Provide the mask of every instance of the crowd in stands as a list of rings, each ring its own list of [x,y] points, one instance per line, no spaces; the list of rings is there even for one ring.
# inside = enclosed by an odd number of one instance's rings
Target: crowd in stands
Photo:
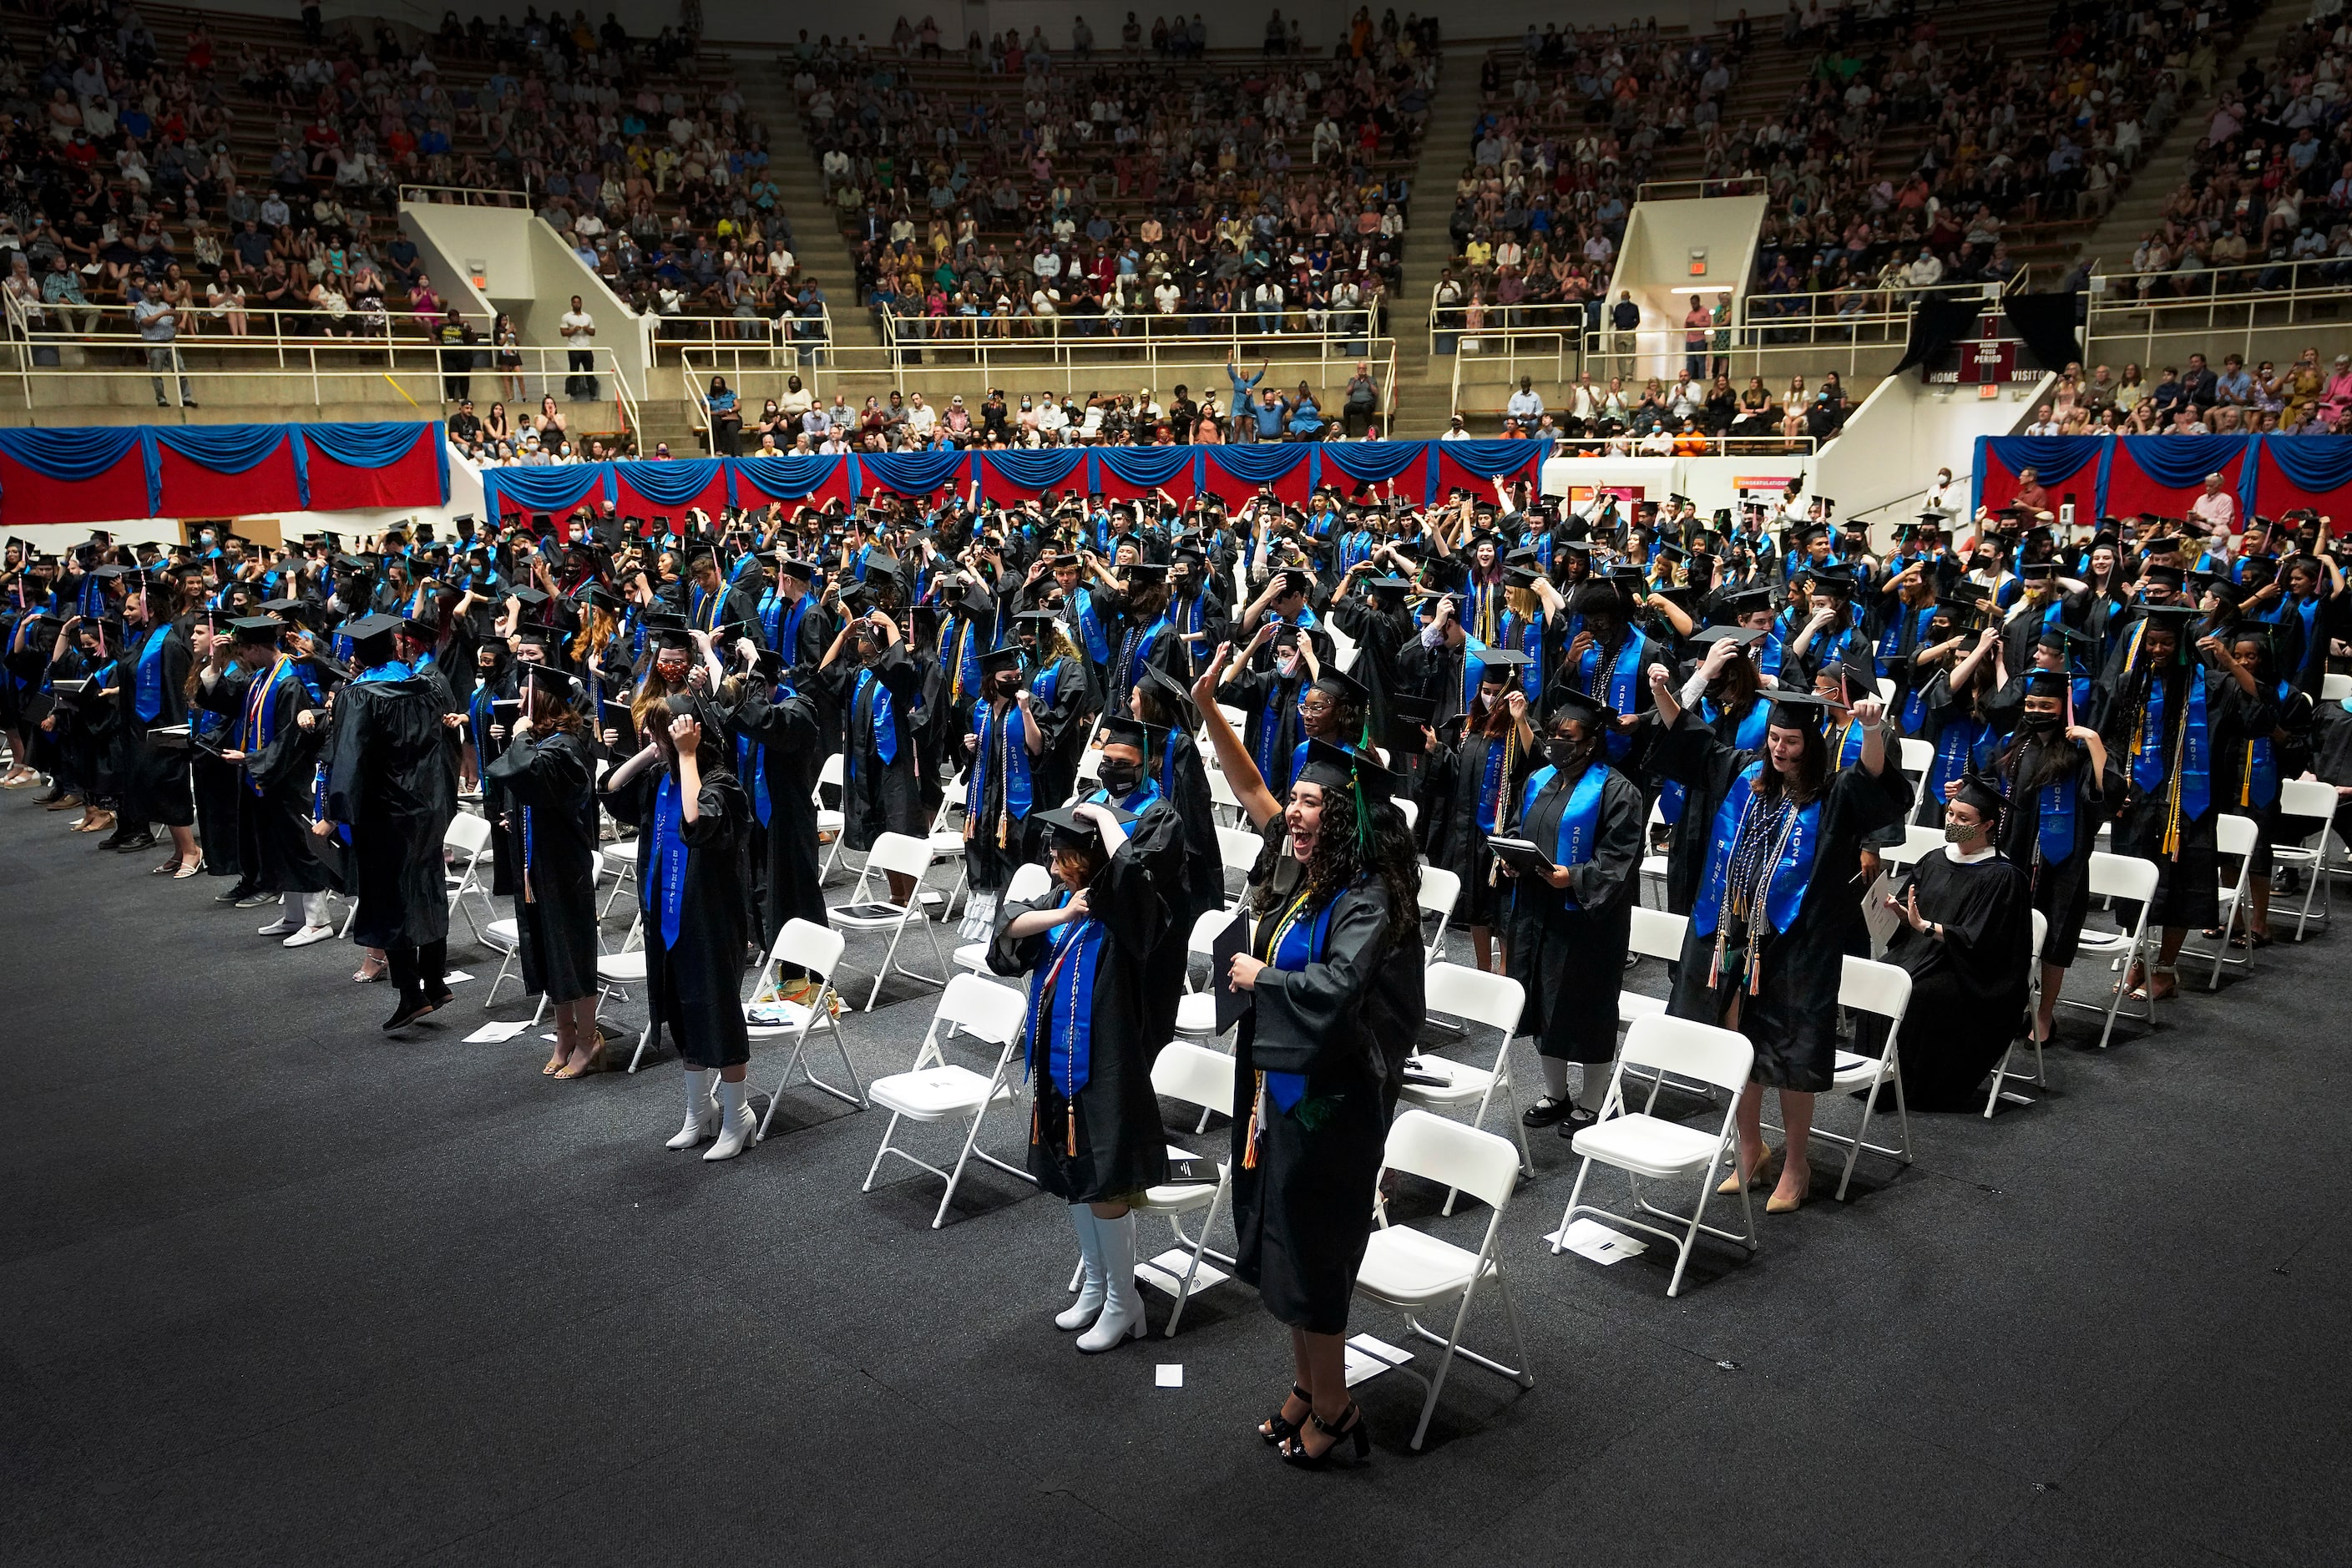
[[[1804,375],[1790,376],[1785,392],[1776,392],[1759,375],[1736,387],[1724,362],[1698,354],[1672,380],[1654,376],[1638,384],[1621,374],[1600,377],[1585,371],[1564,388],[1557,404],[1549,405],[1529,376],[1522,376],[1504,409],[1504,435],[1581,442],[1588,455],[1695,456],[1721,452],[1725,437],[1739,442],[1738,450],[1748,453],[1802,450],[1836,434],[1855,405],[1834,370],[1810,387]]]
[[[972,35],[961,63],[940,59],[937,25],[898,26],[888,48],[803,34],[790,56],[793,84],[832,202],[853,247],[859,300],[906,339],[1041,336],[1050,332],[1227,331],[1237,315],[1253,333],[1325,329],[1361,336],[1402,280],[1403,215],[1438,67],[1436,19],[1359,11],[1335,48],[1318,55],[1275,13],[1258,54],[1211,58],[1201,18],[1144,29],[1130,12],[1118,48],[1100,47],[1082,15],[1071,22],[1072,47],[1060,53],[1040,30],[988,40]]]
[[[2352,354],[2337,354],[2325,366],[2318,348],[2311,345],[2284,368],[2266,359],[2249,367],[2241,353],[2223,354],[2217,368],[2204,353],[2190,353],[2182,366],[2165,364],[2151,377],[2138,363],[2126,363],[2119,374],[2102,363],[2086,374],[2080,363],[2070,364],[2024,433],[2038,436],[2352,434]]]
[[[618,292],[643,311],[729,316],[810,314],[814,284],[796,268],[761,127],[747,115],[733,82],[703,79],[693,37],[672,31],[633,40],[612,16],[593,28],[584,10],[465,24],[451,10],[435,35],[348,24],[330,32],[310,16],[275,43],[258,18],[220,22],[246,40],[225,48],[201,20],[167,44],[128,0],[58,0],[0,33],[0,101],[7,119],[0,211],[0,264],[17,330],[87,331],[102,323],[101,307],[129,304],[129,285],[173,303],[181,336],[278,331],[334,335],[434,331],[444,308],[394,216],[398,187],[413,184],[481,191],[523,191]]]
[[[2309,21],[2289,30],[2268,62],[2250,57],[2223,89],[2185,178],[2166,203],[2158,226],[2145,234],[2132,258],[2132,289],[2144,300],[2273,289],[2352,280],[2352,99],[2347,99],[2347,77],[2352,74],[2352,23],[2340,0],[2319,0]]]

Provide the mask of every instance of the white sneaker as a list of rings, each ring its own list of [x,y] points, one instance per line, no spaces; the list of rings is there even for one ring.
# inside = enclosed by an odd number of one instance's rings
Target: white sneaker
[[[748,1104],[738,1109],[731,1121],[722,1126],[715,1142],[702,1156],[707,1163],[734,1158],[750,1146],[757,1131],[758,1119]]]
[[[331,939],[335,934],[335,929],[331,924],[304,926],[286,938],[282,945],[289,949],[299,948]]]
[[[271,924],[258,929],[257,934],[264,937],[281,937],[296,933],[303,928],[295,921],[282,919]]]
[[[687,1117],[677,1133],[667,1142],[666,1147],[672,1150],[685,1150],[693,1148],[717,1134],[719,1117],[719,1108],[715,1102],[707,1099],[701,1108]]]

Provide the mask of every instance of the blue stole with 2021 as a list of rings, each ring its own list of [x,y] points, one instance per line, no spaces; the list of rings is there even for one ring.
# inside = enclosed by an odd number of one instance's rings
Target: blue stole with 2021
[[[1963,713],[1947,721],[1938,732],[1934,761],[1924,795],[1930,801],[1942,800],[1945,786],[1957,780],[1970,767],[1981,773],[1989,770],[1998,738],[1989,724],[1973,715]]]
[[[1049,936],[1050,961],[1035,973],[1031,989],[1024,1073],[1036,1071],[1039,1037],[1044,1037],[1046,1051],[1045,1071],[1067,1103],[1086,1086],[1090,1076],[1092,1005],[1105,928],[1097,919],[1090,916],[1056,926]],[[1071,895],[1065,889],[1053,907],[1066,906]]]
[[[1267,956],[1268,966],[1276,970],[1296,972],[1321,960],[1326,946],[1332,912],[1339,900],[1335,897],[1306,921],[1298,919],[1304,896],[1280,920],[1276,939]],[[1307,1074],[1269,1070],[1263,1074],[1267,1097],[1277,1110],[1287,1115],[1304,1097],[1308,1087]]]
[[[1009,706],[1000,716],[992,701],[976,703],[971,724],[978,738],[968,784],[969,819],[973,821],[987,797],[991,770],[1002,752],[1003,809],[1013,821],[1025,821],[1033,804],[1030,760],[1025,740],[1025,727],[1018,705]]]
[[[292,679],[290,660],[281,653],[266,674],[257,678],[247,701],[237,748],[250,753],[266,750],[275,739],[277,718],[277,690],[283,682]],[[257,795],[264,793],[261,785],[247,771],[247,783]]]
[[[1703,936],[1713,936],[1718,930],[1734,851],[1746,816],[1760,798],[1755,787],[1766,762],[1760,759],[1741,771],[1717,814],[1706,871],[1691,918],[1694,930]],[[1774,933],[1787,930],[1801,910],[1818,848],[1822,801],[1818,798],[1796,811],[1796,818],[1769,878],[1762,917]],[[1748,912],[1750,929],[1756,925],[1756,911]]]
[[[1761,752],[1769,726],[1770,703],[1760,693],[1739,721],[1732,744],[1740,751]],[[1678,824],[1686,802],[1687,789],[1677,781],[1668,780],[1662,784],[1659,799],[1660,816],[1669,826]],[[1717,721],[1720,711],[1711,698],[1702,697],[1696,711],[1702,721],[1711,725]]]
[[[647,879],[646,897],[656,905],[665,950],[674,949],[680,934],[688,853],[682,834],[682,805],[675,773],[666,773],[656,793],[654,827],[655,875]]]
[[[2060,864],[2071,857],[2076,843],[2077,780],[2070,776],[2043,786],[2037,795],[2037,842],[2040,858],[2046,864]]]
[[[2145,795],[2153,795],[2173,773],[2174,811],[2168,814],[2162,847],[2167,855],[2178,852],[2183,824],[2200,819],[2210,805],[2210,739],[2203,669],[2191,666],[2185,681],[2187,711],[2177,773],[2167,745],[2166,688],[2161,670],[2149,670],[2147,693],[2141,718],[2130,739],[2130,775],[2135,785]],[[2137,669],[2142,637],[2148,622],[2144,618],[2131,626],[2126,668]]]
[[[1554,864],[1564,868],[1588,863],[1596,841],[1599,808],[1609,769],[1596,761],[1587,766],[1572,786],[1560,816],[1552,858]],[[1520,820],[1523,825],[1540,796],[1558,776],[1558,768],[1548,764],[1528,776],[1523,790]],[[1573,893],[1560,889],[1570,907],[1578,907]]]
[[[1097,665],[1107,664],[1111,657],[1111,647],[1090,590],[1080,584],[1071,596],[1075,605],[1080,643],[1089,660]]]
[[[166,625],[157,626],[151,634],[136,663],[134,710],[142,722],[154,723],[163,713],[163,652],[172,628]]]
[[[1580,689],[1604,701],[1619,714],[1633,713],[1638,704],[1645,640],[1629,629],[1602,689],[1595,690],[1595,675],[1602,649],[1597,642],[1587,649],[1580,660],[1575,677]],[[1608,731],[1605,741],[1606,754],[1612,761],[1620,761],[1631,750],[1632,737],[1612,728]]]

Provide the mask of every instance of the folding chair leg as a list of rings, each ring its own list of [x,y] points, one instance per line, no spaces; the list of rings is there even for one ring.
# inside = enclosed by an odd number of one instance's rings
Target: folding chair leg
[[[535,1027],[541,1022],[546,1013],[547,1003],[546,994],[541,993],[530,1021],[530,1026]]]
[[[892,1152],[891,1140],[900,1120],[899,1114],[894,1111],[886,1128],[881,1142],[860,1190],[869,1194],[881,1160],[886,1153]]]
[[[653,1032],[653,1025],[649,1022],[641,1033],[627,1072],[633,1074],[636,1071],[648,1047]]]
[[[501,964],[486,994],[482,1007],[486,1012],[492,1007],[498,990],[507,977],[515,961],[516,953],[509,952],[502,956]],[[537,1015],[534,1015],[533,1023],[538,1023]]]
[[[1208,1211],[1203,1217],[1197,1240],[1192,1243],[1190,1260],[1179,1288],[1173,1310],[1163,1331],[1163,1337],[1173,1338],[1189,1300],[1210,1233],[1227,1195],[1227,1184],[1222,1181]],[[1171,1214],[1171,1224],[1181,1244],[1186,1239],[1181,1224]]]

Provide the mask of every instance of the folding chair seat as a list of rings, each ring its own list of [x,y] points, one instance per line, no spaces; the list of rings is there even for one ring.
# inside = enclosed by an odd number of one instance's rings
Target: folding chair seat
[[[1211,972],[1204,989],[1192,988],[1188,961],[1193,957],[1213,961],[1214,941],[1235,918],[1246,918],[1230,910],[1209,910],[1197,917],[1187,940],[1188,964],[1185,993],[1180,996],[1174,1026],[1177,1035],[1204,1039],[1217,1037],[1215,988],[1220,977]]]
[[[1836,1196],[1843,1202],[1860,1153],[1864,1150],[1895,1158],[1906,1166],[1911,1163],[1907,1115],[1899,1068],[1897,1035],[1911,993],[1910,973],[1895,964],[1848,955],[1843,958],[1839,1003],[1850,1013],[1868,1013],[1885,1021],[1886,1036],[1881,1051],[1874,1056],[1841,1049],[1835,1052],[1831,1093],[1819,1099],[1822,1106],[1857,1092],[1865,1094],[1856,1133],[1849,1136],[1823,1130],[1816,1121],[1811,1137],[1847,1146],[1848,1153]],[[1867,1142],[1867,1131],[1882,1091],[1891,1084],[1901,1128],[1901,1143],[1894,1148]]]
[[[931,985],[944,986],[946,960],[940,948],[936,925],[925,913],[921,881],[932,864],[932,852],[927,839],[898,834],[884,834],[876,840],[854,890],[851,903],[828,907],[828,922],[839,931],[889,932],[890,939],[881,963],[877,966],[866,1012],[874,1010],[884,979],[892,970]],[[936,975],[923,974],[898,963],[897,955],[908,924],[921,924],[942,972]],[[914,879],[915,888],[905,905],[867,899],[868,884],[877,873],[898,873]]]
[[[1722,1170],[1737,1164],[1737,1098],[1753,1066],[1753,1047],[1744,1036],[1717,1026],[1663,1015],[1636,1018],[1630,1027],[1597,1123],[1576,1133],[1570,1145],[1582,1163],[1551,1247],[1555,1256],[1563,1248],[1569,1226],[1579,1214],[1588,1214],[1605,1225],[1639,1229],[1675,1245],[1678,1257],[1666,1294],[1675,1297],[1700,1231],[1757,1250],[1752,1203],[1744,1185],[1740,1194],[1746,1229],[1739,1235],[1705,1224],[1704,1215]],[[1654,1115],[1659,1083],[1667,1073],[1730,1091],[1728,1102],[1714,1132]],[[1625,1173],[1638,1210],[1675,1224],[1674,1231],[1581,1202],[1581,1193],[1596,1162]],[[1696,1204],[1687,1215],[1655,1206],[1643,1194],[1641,1182],[1685,1181],[1697,1176]],[[1629,1073],[1646,1068],[1654,1079],[1642,1111],[1628,1111],[1624,1088]]]
[[[1517,1142],[1523,1172],[1531,1178],[1535,1173],[1515,1094],[1510,1068],[1510,1043],[1525,1012],[1525,987],[1517,980],[1442,961],[1427,967],[1425,977],[1426,1010],[1460,1019],[1465,1026],[1474,1025],[1496,1030],[1499,1040],[1491,1068],[1423,1055],[1408,1060],[1408,1068],[1449,1079],[1444,1084],[1423,1084],[1408,1079],[1400,1089],[1401,1100],[1430,1111],[1453,1111],[1475,1105],[1467,1125],[1480,1127],[1499,1089],[1507,1122]],[[1451,1215],[1456,1194],[1450,1194],[1443,1212]]]
[[[2032,1038],[2031,1029],[2038,1016],[2042,993],[2042,953],[2048,936],[2048,918],[2042,910],[2032,910],[2032,949],[2028,961],[2028,1003],[2023,1025],[2017,1037],[2012,1038],[1992,1072],[1983,1117],[1990,1120],[1996,1105],[2004,1096],[2018,1103],[2032,1103],[2027,1098],[2004,1088],[2008,1079],[2018,1076],[2011,1071],[2010,1065],[2021,1043],[2031,1045],[2034,1058],[2033,1086],[2046,1089],[2042,1044]]]
[[[1444,1347],[1433,1375],[1426,1378],[1408,1365],[1396,1368],[1423,1384],[1427,1391],[1410,1447],[1419,1450],[1453,1363],[1457,1356],[1532,1388],[1523,1333],[1498,1248],[1501,1226],[1519,1174],[1518,1152],[1507,1139],[1416,1109],[1401,1109],[1388,1132],[1381,1180],[1391,1171],[1420,1177],[1486,1203],[1493,1213],[1475,1252],[1410,1226],[1390,1224],[1384,1202],[1378,1205],[1378,1225],[1369,1239],[1354,1289],[1357,1296],[1402,1310],[1412,1336]],[[1505,1304],[1517,1369],[1465,1348],[1461,1338],[1479,1289],[1490,1283]],[[1454,1308],[1450,1331],[1442,1336],[1420,1321],[1422,1314],[1451,1305]]]
[[[1206,1247],[1210,1232],[1230,1198],[1230,1160],[1220,1160],[1216,1184],[1170,1184],[1150,1188],[1132,1207],[1135,1213],[1160,1215],[1169,1219],[1178,1246],[1191,1254],[1162,1336],[1172,1338],[1191,1296],[1203,1255],[1230,1265],[1234,1259]],[[1164,1047],[1154,1062],[1151,1074],[1154,1091],[1160,1097],[1199,1108],[1204,1122],[1209,1112],[1230,1113],[1234,1102],[1234,1064],[1233,1057],[1181,1039]],[[1198,1236],[1186,1235],[1182,1216],[1203,1210]],[[1171,1155],[1191,1153],[1171,1146]]]
[[[2242,914],[2251,931],[2251,856],[2259,842],[2259,826],[2252,817],[2239,813],[2222,812],[2215,816],[2216,849],[2225,864],[2234,857],[2237,875],[2218,889],[2219,911],[2218,927],[2224,935],[2209,949],[2184,944],[2179,958],[2212,959],[2206,989],[2217,992],[2222,965],[2242,968],[2251,965],[2251,946],[2243,955],[2232,956],[2229,938]],[[2217,879],[2227,877],[2226,869],[2217,874]]]
[[[778,1079],[758,1133],[761,1140],[796,1068],[813,1088],[863,1110],[867,1103],[832,1005],[835,999],[835,978],[846,941],[841,933],[800,919],[792,919],[782,927],[753,984],[751,1002],[744,1005],[747,1037],[754,1043],[791,1036],[793,1047]],[[845,1090],[818,1079],[805,1059],[810,1036],[821,1028],[828,1033],[852,1085]],[[785,999],[775,994],[777,970],[783,964],[801,968],[810,988],[800,1000]]]
[[[2155,950],[2147,941],[2149,909],[2158,883],[2158,868],[2153,861],[2094,849],[2087,867],[2087,892],[2092,899],[2127,900],[2138,904],[2138,916],[2131,931],[2107,931],[2086,927],[2080,937],[2077,956],[2106,957],[2116,980],[2105,1003],[2082,1001],[2073,996],[2061,997],[2061,1005],[2104,1012],[2105,1018],[2098,1044],[2105,1049],[2126,997],[2123,984],[2135,963],[2152,962]],[[2152,993],[2135,1020],[2147,1023],[2152,1032],[2157,1023]]]
[[[2296,916],[2295,940],[2302,942],[2313,920],[2326,926],[2332,917],[2332,875],[2326,858],[2337,801],[2332,785],[2314,781],[2288,780],[2281,784],[2282,831],[2272,850],[2274,868],[2297,868],[2306,876],[2305,898]],[[2286,832],[2300,829],[2301,837],[2293,843],[2285,841]]]
[[[452,910],[463,913],[478,942],[481,940],[483,923],[497,917],[487,888],[480,879],[480,868],[487,863],[492,835],[490,825],[484,817],[461,813],[452,817],[445,830],[444,847],[457,861],[456,869],[445,868],[445,884]],[[485,910],[485,921],[477,921],[471,907],[464,901],[470,891],[481,901]]]
[[[966,973],[953,976],[942,994],[930,1026],[909,1071],[879,1078],[866,1090],[871,1102],[892,1113],[861,1191],[871,1192],[883,1156],[891,1154],[944,1179],[947,1184],[931,1226],[940,1229],[966,1165],[974,1158],[1034,1184],[1030,1173],[977,1147],[981,1126],[991,1108],[1013,1099],[1013,1067],[1025,1024],[1026,996],[1011,987]],[[942,1170],[892,1142],[901,1121],[929,1124],[964,1115],[971,1121],[953,1169]],[[945,1059],[941,1045],[943,1034],[968,1032],[999,1049],[994,1069],[988,1078]]]

